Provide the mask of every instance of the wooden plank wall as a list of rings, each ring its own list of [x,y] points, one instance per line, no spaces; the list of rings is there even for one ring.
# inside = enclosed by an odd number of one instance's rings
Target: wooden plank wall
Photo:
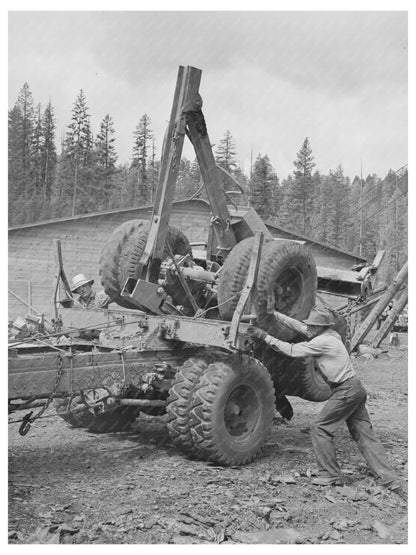
[[[31,280],[32,306],[47,317],[52,315],[52,301],[54,277],[56,269],[54,255],[54,239],[61,239],[65,272],[69,278],[79,273],[83,273],[95,280],[95,288],[100,289],[99,276],[99,259],[102,249],[114,229],[123,222],[134,219],[150,219],[152,210],[139,208],[133,210],[55,222],[34,226],[27,226],[9,231],[9,288],[26,302],[28,297],[28,280]],[[191,242],[206,240],[210,216],[209,210],[203,201],[191,201],[191,208],[187,202],[174,204],[170,224],[183,230]],[[13,319],[19,315],[23,315],[29,310],[9,292],[8,299],[8,315]]]
[[[32,306],[40,313],[44,313],[46,317],[52,316],[52,304],[53,284],[55,272],[54,239],[61,239],[65,271],[69,279],[75,274],[83,273],[95,280],[95,287],[98,291],[101,287],[99,280],[99,259],[101,251],[113,230],[123,222],[134,219],[150,219],[152,211],[149,207],[128,210],[45,223],[32,226],[24,226],[9,230],[9,288],[26,302],[29,295],[28,282],[31,282]],[[208,233],[210,217],[210,210],[207,201],[197,200],[174,202],[170,223],[183,231],[191,242],[205,241]],[[355,262],[355,258],[332,249],[328,250],[311,242],[312,251],[318,265],[349,269]],[[9,292],[8,315],[13,319],[19,315],[23,315],[29,310]],[[277,237],[295,239],[299,237],[270,226],[271,232]]]

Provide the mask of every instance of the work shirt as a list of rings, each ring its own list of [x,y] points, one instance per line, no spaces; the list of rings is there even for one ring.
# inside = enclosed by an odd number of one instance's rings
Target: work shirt
[[[338,384],[342,383],[347,379],[356,375],[355,371],[351,363],[349,354],[343,343],[340,335],[333,329],[327,328],[324,332],[308,341],[297,343],[290,343],[282,341],[269,335],[266,336],[265,343],[288,356],[298,358],[313,356],[317,366],[326,381],[331,384]],[[297,331],[301,331],[299,326]]]
[[[82,307],[95,308],[107,308],[111,301],[108,295],[103,292],[97,293],[92,291],[89,297],[86,299],[79,297],[79,301]]]
[[[306,324],[288,316],[276,311],[273,314],[276,319],[287,328],[297,332],[307,337],[310,337]]]

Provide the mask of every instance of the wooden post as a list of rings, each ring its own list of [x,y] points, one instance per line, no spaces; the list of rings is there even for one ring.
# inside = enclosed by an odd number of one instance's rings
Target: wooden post
[[[408,289],[406,286],[402,293],[395,303],[390,311],[388,316],[378,332],[374,338],[371,344],[372,348],[377,348],[390,331],[399,316],[407,304],[408,302]]]
[[[57,311],[57,295],[59,288],[59,281],[61,280],[64,286],[65,290],[67,296],[74,301],[75,306],[82,306],[80,303],[73,295],[63,267],[63,259],[62,254],[61,243],[60,239],[54,239],[54,243],[55,249],[54,253],[55,255],[55,261],[57,269],[57,273],[55,277],[54,284],[54,293],[53,302],[55,317],[58,318]]]
[[[58,274],[63,283],[67,293],[69,297],[72,297],[71,289],[65,274],[63,266],[63,261],[62,254],[61,243],[60,239],[55,239],[54,241],[56,257],[56,260],[58,268]]]
[[[401,269],[392,283],[381,297],[376,305],[355,333],[351,341],[351,351],[353,351],[363,340],[374,325],[377,319],[385,309],[401,287],[407,278],[408,272],[408,263],[406,262]]]
[[[237,338],[241,319],[248,300],[251,296],[252,304],[252,309],[255,304],[257,292],[256,285],[258,271],[262,250],[264,236],[262,232],[256,232],[254,236],[253,244],[247,276],[244,288],[241,294],[234,312],[229,333],[230,344],[235,347],[237,346]]]

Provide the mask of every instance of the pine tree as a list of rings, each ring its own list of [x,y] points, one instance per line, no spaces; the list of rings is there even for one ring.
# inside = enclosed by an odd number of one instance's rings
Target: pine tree
[[[362,213],[363,217],[362,234],[362,255],[370,260],[373,259],[377,251],[378,235],[378,214],[381,207],[381,198],[380,191],[381,187],[380,180],[375,174],[368,175],[363,184],[363,206]]]
[[[94,209],[98,200],[95,198],[93,140],[90,125],[90,116],[82,88],[73,106],[71,121],[64,142],[64,148],[61,158],[60,176],[62,180],[60,187],[62,204],[68,206],[70,203],[72,216],[80,212],[88,212]]]
[[[100,125],[100,129],[95,141],[95,148],[97,168],[97,189],[99,196],[97,200],[98,206],[103,208],[108,209],[117,171],[116,167],[117,157],[115,150],[114,143],[115,139],[114,134],[114,128],[112,118],[106,114]]]
[[[27,83],[25,83],[19,93],[18,98],[13,109],[9,111],[8,118],[8,152],[9,174],[9,219],[11,223],[23,223],[31,220],[31,196],[33,192],[32,171],[32,149],[34,118],[34,111],[32,94]]]
[[[346,245],[348,250],[359,254],[360,250],[360,236],[361,200],[363,192],[363,184],[361,178],[355,175],[350,188],[349,205],[349,226]]]
[[[21,126],[20,152],[22,168],[22,176],[23,186],[21,191],[27,200],[30,196],[33,189],[31,176],[32,172],[32,148],[34,121],[34,106],[32,94],[27,83],[25,83],[19,93],[17,101],[17,106],[19,107],[22,119]]]
[[[347,239],[349,223],[349,199],[350,193],[348,180],[344,176],[342,167],[339,165],[335,171],[330,170],[329,180],[331,189],[329,193],[332,200],[332,214],[327,214],[330,220],[331,228],[330,232],[328,236],[328,241],[333,245],[340,247],[345,247],[347,243]]]
[[[35,195],[40,192],[42,184],[42,162],[43,140],[44,142],[41,109],[40,103],[36,107],[35,114],[33,131],[31,145],[32,171],[33,194]]]
[[[311,227],[310,232],[312,236],[318,238],[319,234],[319,229],[321,225],[321,220],[320,216],[321,208],[321,189],[323,185],[324,177],[317,169],[312,176],[313,200],[313,208],[310,223],[311,221]]]
[[[155,139],[152,135],[151,146],[151,153],[149,165],[149,187],[151,195],[150,202],[153,203],[154,201],[158,184],[158,178],[159,174],[160,162],[156,160],[156,144]]]
[[[233,172],[234,177],[239,184],[244,193],[237,195],[233,196],[233,201],[239,206],[248,206],[249,204],[248,192],[249,188],[249,180],[240,167],[238,166]],[[281,188],[277,186],[276,190],[278,194],[280,194]]]
[[[193,193],[193,184],[191,174],[191,162],[187,158],[183,157],[180,162],[176,183],[175,198],[176,200],[189,198]]]
[[[22,126],[22,115],[19,107],[16,105],[9,111],[8,118],[8,180],[9,220],[10,224],[23,222],[23,213],[19,213],[16,203],[23,193],[24,183],[22,179],[23,174],[23,170],[21,152]]]
[[[250,204],[264,220],[276,216],[276,194],[279,184],[277,176],[273,168],[267,155],[263,156],[259,154],[256,159],[249,184],[250,196]]]
[[[378,241],[378,248],[386,250],[385,257],[387,264],[387,272],[385,276],[388,282],[396,275],[408,257],[408,227],[407,223],[408,219],[408,205],[407,186],[408,176],[406,171],[401,176],[397,176],[394,172],[389,172],[381,184],[382,191],[381,198],[381,208],[378,214],[376,214],[379,232]]]
[[[51,198],[53,184],[55,179],[57,162],[57,155],[55,141],[55,121],[54,110],[50,101],[49,101],[44,111],[42,120],[43,138],[42,161],[42,179],[43,201],[45,202]]]
[[[290,229],[297,230],[304,234],[308,233],[311,228],[311,221],[313,213],[313,203],[314,195],[312,175],[313,168],[315,167],[314,159],[308,137],[304,141],[294,163],[296,169],[294,171],[294,178],[290,183],[290,187],[287,187],[285,192],[280,220],[282,225]]]
[[[151,147],[153,139],[153,132],[151,129],[151,122],[150,117],[146,114],[144,114],[137,125],[134,134],[133,157],[132,168],[137,169],[137,183],[138,189],[136,197],[140,204],[146,204],[151,202],[151,183],[149,177],[149,150]]]
[[[314,219],[314,224],[311,231],[312,231],[313,236],[325,243],[331,243],[333,239],[333,230],[332,223],[334,211],[333,184],[331,180],[328,176],[321,176],[318,193],[316,195],[316,216]]]
[[[236,143],[229,130],[227,130],[224,135],[224,136],[220,141],[215,153],[215,159],[217,164],[224,168],[227,172],[231,173],[237,168],[236,155]]]

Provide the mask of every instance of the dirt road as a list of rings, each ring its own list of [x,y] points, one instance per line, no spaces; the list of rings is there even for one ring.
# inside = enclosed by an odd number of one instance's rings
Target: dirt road
[[[20,437],[17,423],[9,425],[9,543],[33,543],[99,544],[144,543],[337,543],[358,544],[407,543],[407,505],[401,498],[378,487],[368,471],[355,445],[344,427],[337,435],[338,457],[348,482],[345,487],[317,487],[310,484],[315,465],[309,434],[301,431],[322,405],[291,398],[296,414],[289,424],[276,417],[270,438],[260,457],[245,467],[224,468],[186,459],[170,442],[163,417],[152,418],[141,415],[131,431],[117,434],[97,435],[69,427],[50,410],[47,418],[35,423],[27,436]],[[393,467],[407,480],[407,349],[403,346],[373,360],[357,359],[355,365],[369,393],[368,407],[376,430],[386,448]],[[16,413],[9,419],[16,420]]]

